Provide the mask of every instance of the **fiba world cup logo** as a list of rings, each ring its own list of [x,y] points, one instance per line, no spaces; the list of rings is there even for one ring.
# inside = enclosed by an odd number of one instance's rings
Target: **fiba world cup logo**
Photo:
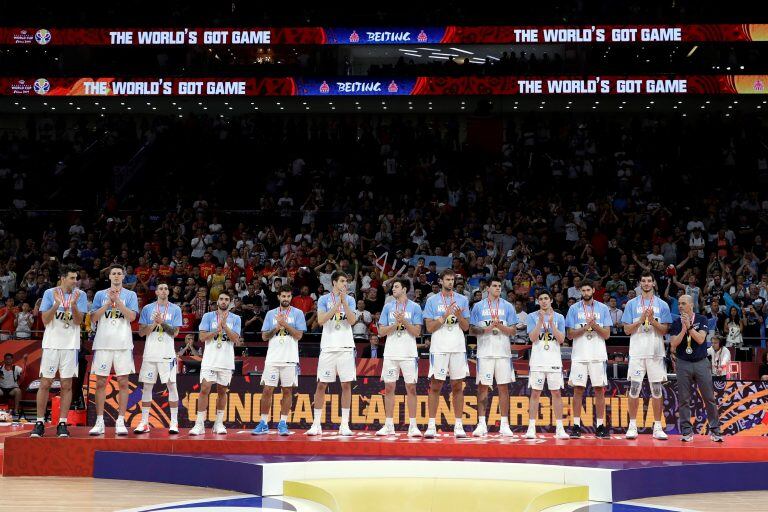
[[[391,82],[388,87],[388,92],[393,93],[397,93],[399,88],[398,87],[398,86],[393,79]]]
[[[48,44],[51,40],[51,32],[46,29],[39,29],[35,34],[34,39],[37,44],[44,45]]]
[[[44,78],[40,78],[35,81],[33,85],[33,91],[39,95],[44,95],[48,93],[50,89],[50,84],[48,80]]]
[[[418,42],[422,43],[427,42],[428,38],[428,37],[424,31],[425,30],[421,30],[417,37]]]
[[[353,31],[349,37],[349,42],[352,43],[358,43],[359,41],[359,36],[355,30],[353,30]]]
[[[321,93],[325,94],[329,92],[330,88],[326,81],[323,81],[319,88],[320,93]]]

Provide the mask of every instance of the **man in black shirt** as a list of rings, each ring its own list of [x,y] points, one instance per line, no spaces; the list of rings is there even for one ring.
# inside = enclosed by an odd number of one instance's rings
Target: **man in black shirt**
[[[720,432],[718,406],[714,394],[711,366],[707,358],[707,347],[705,342],[707,334],[707,318],[693,312],[693,298],[688,295],[682,295],[678,300],[681,317],[674,321],[669,330],[671,347],[677,358],[677,381],[679,401],[679,423],[683,442],[691,442],[693,438],[693,430],[691,422],[690,404],[692,384],[696,383],[706,407],[710,437],[715,443],[724,441]]]

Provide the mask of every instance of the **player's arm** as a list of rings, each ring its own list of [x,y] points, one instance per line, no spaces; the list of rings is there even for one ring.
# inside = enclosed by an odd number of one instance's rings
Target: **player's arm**
[[[107,298],[102,298],[102,306],[91,312],[91,322],[98,322],[99,320],[104,314],[109,307],[110,303],[107,296]],[[95,304],[95,299],[94,302]]]
[[[119,297],[115,304],[117,308],[126,318],[129,322],[133,322],[136,318],[137,314],[133,309],[131,309],[121,297]]]
[[[435,332],[442,327],[447,317],[444,315],[435,319],[427,318],[425,320],[427,331],[430,334]]]
[[[152,324],[140,324],[139,329],[139,334],[142,338],[147,336],[153,331],[157,324],[153,322]]]
[[[341,303],[343,308],[346,315],[346,321],[351,328],[357,321],[357,315],[354,308],[350,307],[347,301],[347,297],[346,295]]]
[[[262,341],[269,341],[275,335],[279,328],[277,325],[272,324],[272,316],[268,314],[268,316],[266,317],[263,325],[273,325],[272,329],[262,331]]]
[[[552,324],[552,333],[556,340],[559,344],[563,344],[566,338],[565,329],[562,331],[559,330],[557,325],[557,321],[553,321]]]
[[[417,315],[411,317],[411,319],[407,318],[404,314],[403,325],[408,333],[415,338],[419,337],[421,335],[422,327],[422,319],[420,314],[415,314]],[[414,323],[410,320],[412,319],[418,320],[418,322]]]
[[[662,323],[658,321],[652,315],[649,320],[649,324],[653,327],[657,334],[662,335],[660,336],[666,335],[669,330],[670,324],[668,323]]]
[[[52,302],[49,309],[42,311],[41,315],[44,325],[49,325],[52,321],[55,316],[57,310],[60,305],[59,299],[54,292],[52,295]],[[44,296],[43,304],[41,304],[41,308],[47,306],[47,301]],[[5,319],[5,316],[1,317]],[[0,318],[0,323],[2,320]]]
[[[466,332],[469,331],[469,318],[463,314],[464,310],[460,309],[457,313],[458,324],[462,331]]]
[[[332,308],[327,311],[322,311],[320,307],[318,307],[317,315],[317,319],[318,323],[322,326],[335,315],[338,311],[339,306],[337,306]]]
[[[226,322],[224,322],[222,327],[227,336],[232,342],[236,344],[240,343],[241,339],[241,338],[240,334],[236,332],[229,327]]]
[[[698,330],[693,328],[693,326],[691,326],[688,331],[692,339],[695,340],[697,344],[701,345],[706,341],[707,331],[703,329]]]
[[[685,324],[681,317],[680,321],[681,325],[680,331],[676,334],[670,336],[670,347],[672,351],[676,350],[681,343],[683,339],[687,333]]]
[[[203,324],[205,321],[205,315],[201,323],[199,337],[199,341],[204,343],[213,339],[219,333],[215,331],[209,331],[210,327],[210,322],[206,322],[204,326]]]

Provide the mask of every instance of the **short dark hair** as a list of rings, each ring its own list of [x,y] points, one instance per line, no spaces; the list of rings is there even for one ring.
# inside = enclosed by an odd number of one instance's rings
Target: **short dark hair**
[[[108,270],[108,274],[112,272],[112,270],[117,269],[119,269],[124,275],[125,273],[125,269],[122,265],[118,264],[111,264]]]
[[[14,357],[14,354],[12,353],[7,353],[4,355],[4,359],[8,357],[9,356]]]
[[[282,285],[278,290],[278,294],[287,293],[293,293],[292,287],[288,285]]]
[[[594,289],[595,288],[592,280],[588,279],[583,279],[585,280],[581,281],[580,287],[584,287],[587,286]]]
[[[80,274],[79,273],[80,269],[77,265],[71,264],[69,264],[62,267],[60,273],[60,277],[65,277],[70,273]]]
[[[495,276],[488,278],[488,284],[491,285],[492,283],[497,282],[501,285],[503,285],[503,283],[502,279]]]
[[[653,281],[654,280],[655,280],[653,273],[648,270],[644,270],[640,275],[641,280],[644,277],[651,277]]]
[[[403,278],[398,278],[394,280],[393,285],[398,282],[406,291],[406,292],[410,290],[410,280]]]
[[[223,292],[220,292],[218,297],[217,300],[223,295],[224,295],[231,300],[231,298],[230,294],[225,291],[221,291]]]
[[[445,269],[441,271],[440,276],[439,274],[440,279],[442,279],[448,276],[455,276],[456,272],[450,268],[445,268]]]
[[[549,290],[543,288],[539,290],[536,296],[537,301],[542,295],[547,295],[551,300],[552,298],[552,296]]]
[[[339,280],[338,279],[343,277],[348,279],[348,275],[344,272],[339,270],[333,272],[331,277],[332,279],[332,283],[334,283]]]

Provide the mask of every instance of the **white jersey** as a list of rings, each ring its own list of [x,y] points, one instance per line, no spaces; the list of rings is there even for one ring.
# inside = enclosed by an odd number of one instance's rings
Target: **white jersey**
[[[150,362],[160,362],[175,359],[176,355],[174,343],[173,333],[163,332],[161,327],[159,325],[147,335],[143,355],[143,360]],[[153,315],[157,312],[163,316],[163,322],[168,324],[173,327],[181,327],[182,323],[182,313],[180,308],[175,304],[169,302],[166,306],[159,306],[157,301],[143,307],[140,316],[140,324],[145,325],[149,325],[153,324]]]
[[[133,349],[133,339],[131,327],[131,323],[116,306],[110,306],[98,321],[93,346],[93,350],[120,350]],[[122,288],[119,296],[129,310],[139,313],[137,296],[135,292]],[[91,312],[98,310],[105,304],[110,302],[107,289],[98,291],[95,296],[91,308]]]
[[[206,342],[201,367],[216,369],[231,370],[235,370],[235,363],[234,342],[230,340],[226,333],[222,330],[221,334],[218,334]],[[219,332],[219,311],[214,311],[205,313],[202,318],[199,328],[201,332]],[[240,335],[241,333],[241,317],[232,313],[228,313],[226,323],[230,330]]]
[[[591,306],[586,305],[582,299],[570,307],[566,317],[566,329],[579,329],[587,325],[587,316],[594,316],[596,323],[602,327],[611,327],[613,324],[609,308],[601,302],[593,300]],[[593,332],[586,332],[574,338],[571,359],[576,362],[599,362],[608,360],[605,340]]]
[[[269,341],[267,354],[265,364],[279,365],[288,363],[297,364],[299,360],[298,341],[285,330],[279,329]],[[284,317],[287,324],[293,328],[302,332],[306,332],[306,325],[304,313],[297,308],[290,306],[285,311],[280,308],[276,308],[267,312],[262,329],[264,331],[270,331],[276,328],[279,315]]]
[[[518,317],[512,304],[502,298],[497,301],[484,299],[474,305],[471,314],[470,322],[472,326],[483,328],[489,327],[497,318],[501,325],[514,326],[518,324]],[[499,332],[498,334],[477,334],[477,358],[507,358],[511,357],[510,337]]]
[[[664,357],[665,353],[664,340],[663,336],[658,334],[652,326],[641,325],[630,337],[629,358],[653,358]],[[633,323],[642,316],[645,309],[652,308],[654,319],[661,324],[671,324],[672,320],[668,304],[657,296],[649,300],[644,300],[641,295],[632,299],[626,304],[622,318],[622,323],[627,324]]]
[[[466,353],[465,335],[458,323],[456,316],[452,316],[431,335],[430,354],[447,353]],[[467,297],[452,291],[447,297],[441,292],[427,299],[423,312],[424,319],[439,320],[451,304],[455,303],[459,308],[460,314],[465,318],[470,319],[470,314]]]
[[[87,312],[88,306],[85,292],[76,289],[70,294],[63,294],[63,300],[64,304],[60,304],[50,323],[45,326],[42,343],[42,349],[75,350],[79,350],[81,345],[80,326],[73,323],[71,301],[75,300],[77,310],[83,314]],[[49,288],[44,293],[40,308],[41,312],[49,311],[54,305],[54,288]]]
[[[353,350],[355,347],[352,329],[346,320],[347,316],[342,308],[335,318],[332,318],[324,323],[321,338],[321,351],[329,352],[338,351],[346,351]],[[347,295],[341,298],[331,292],[320,297],[317,304],[317,311],[325,313],[333,309],[339,300],[346,300],[348,307],[351,311],[355,311],[356,307],[355,301],[351,296]]]
[[[404,327],[399,326],[396,330],[386,338],[386,343],[384,349],[384,359],[402,360],[413,359],[418,357],[416,338],[409,333]],[[414,302],[408,299],[405,305],[398,303],[395,299],[385,304],[381,313],[379,322],[381,326],[388,326],[396,323],[395,316],[395,312],[402,312],[407,320],[412,324],[417,325],[421,325],[423,321],[421,308]]]
[[[560,313],[554,312],[546,317],[544,326],[537,340],[532,340],[532,347],[529,365],[530,371],[550,372],[555,371],[562,371],[562,363],[560,345],[553,335],[554,326],[560,333],[565,333],[565,318]],[[540,309],[527,315],[527,332],[532,334],[539,320]]]

